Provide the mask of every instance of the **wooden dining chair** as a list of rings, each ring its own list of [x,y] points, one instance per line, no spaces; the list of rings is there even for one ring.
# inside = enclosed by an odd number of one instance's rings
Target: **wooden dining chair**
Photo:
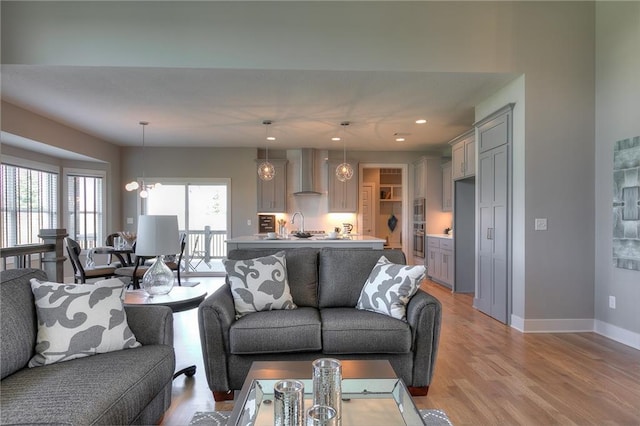
[[[67,250],[74,272],[74,283],[86,283],[86,279],[103,278],[107,278],[115,276],[115,267],[107,265],[99,265],[91,267],[85,267],[80,260],[81,248],[77,242],[68,236],[64,239]]]

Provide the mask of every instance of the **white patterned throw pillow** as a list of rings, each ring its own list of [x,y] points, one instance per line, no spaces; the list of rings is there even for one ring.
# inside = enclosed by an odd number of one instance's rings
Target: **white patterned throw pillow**
[[[356,308],[376,312],[406,321],[406,306],[410,299],[417,291],[421,281],[426,277],[426,268],[421,265],[408,266],[391,263],[385,256],[381,256],[371,272],[361,292]]]
[[[293,301],[290,291],[287,275],[285,252],[279,252],[273,255],[247,260],[234,260],[224,259],[223,261],[234,300],[236,319],[253,312],[284,309],[293,309],[297,308]]]
[[[141,346],[128,326],[123,304],[124,292],[124,285],[121,280],[114,278],[96,282],[95,284],[65,284],[50,282],[42,282],[31,278],[31,287],[34,295],[38,322],[38,327],[35,354],[29,362],[28,367],[37,367],[87,356]]]

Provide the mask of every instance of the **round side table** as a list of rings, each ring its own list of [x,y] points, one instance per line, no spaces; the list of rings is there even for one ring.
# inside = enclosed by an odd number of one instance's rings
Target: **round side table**
[[[171,308],[172,312],[180,312],[195,308],[203,301],[207,294],[205,290],[194,287],[174,286],[169,294],[150,296],[143,290],[133,290],[127,291],[125,296],[124,305],[153,305],[166,306]],[[179,375],[184,374],[188,377],[194,376],[196,370],[196,366],[192,365],[176,372],[173,377],[174,379]]]

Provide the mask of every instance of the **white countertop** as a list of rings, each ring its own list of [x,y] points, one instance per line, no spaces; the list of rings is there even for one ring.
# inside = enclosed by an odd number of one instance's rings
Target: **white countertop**
[[[353,235],[349,237],[343,237],[341,236],[335,239],[331,239],[322,235],[313,236],[309,238],[299,238],[292,236],[285,238],[270,239],[265,236],[259,235],[253,235],[251,236],[245,236],[233,238],[226,240],[227,243],[237,243],[250,242],[270,244],[298,242],[302,243],[319,244],[330,241],[336,243],[363,242],[363,241],[370,242],[380,242],[385,243],[384,239],[368,236]]]
[[[240,248],[273,248],[271,247],[284,248],[315,247],[319,248],[324,247],[366,248],[383,249],[386,240],[369,236],[352,236],[347,238],[329,239],[322,235],[314,236],[310,238],[299,238],[291,236],[287,238],[269,239],[262,236],[253,235],[233,238],[226,240],[228,250]]]
[[[453,235],[441,234],[426,234],[427,237],[436,238],[440,238],[453,239]]]

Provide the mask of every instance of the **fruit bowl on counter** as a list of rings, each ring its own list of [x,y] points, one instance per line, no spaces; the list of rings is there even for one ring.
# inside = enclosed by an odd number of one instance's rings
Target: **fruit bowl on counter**
[[[297,238],[302,238],[304,239],[312,237],[314,234],[306,232],[296,232],[291,235]]]

